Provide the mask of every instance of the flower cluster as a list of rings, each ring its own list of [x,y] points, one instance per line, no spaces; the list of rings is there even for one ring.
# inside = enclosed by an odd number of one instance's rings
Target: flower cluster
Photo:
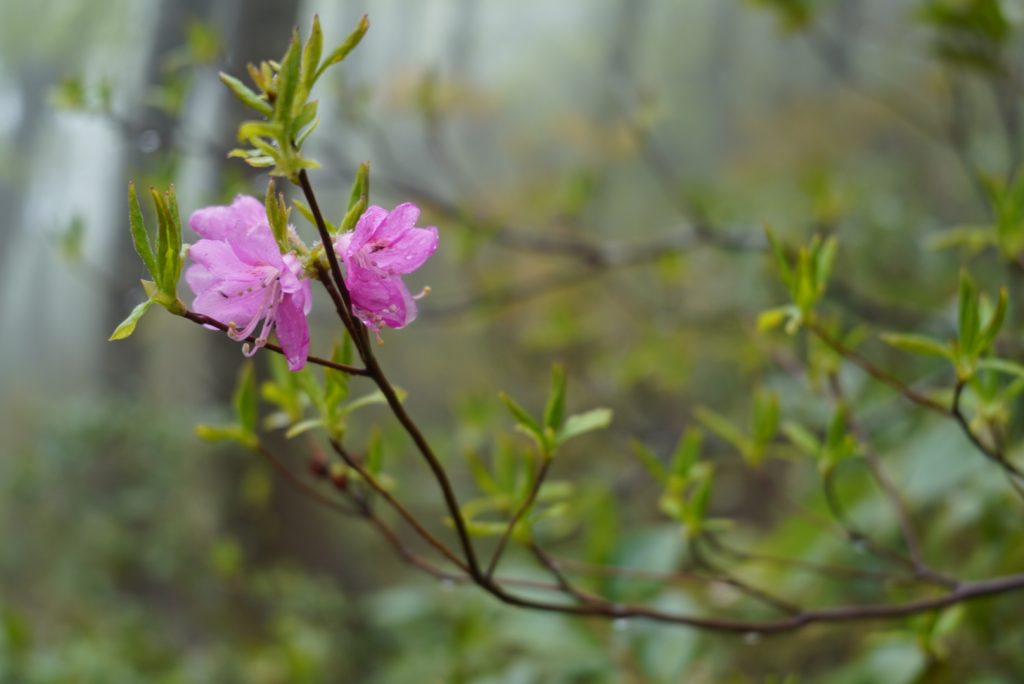
[[[362,216],[353,231],[341,234],[335,243],[335,250],[343,259],[345,266],[345,283],[351,295],[354,312],[368,327],[377,330],[383,325],[395,328],[402,328],[416,318],[417,310],[415,300],[400,277],[419,268],[437,250],[438,234],[436,227],[417,228],[415,224],[419,216],[419,209],[411,203],[402,203],[389,213],[381,207],[371,205]]]
[[[293,253],[282,254],[270,228],[263,203],[252,197],[239,195],[230,206],[213,206],[198,210],[190,217],[190,226],[202,238],[188,249],[193,262],[184,275],[195,296],[191,309],[230,327],[228,335],[237,341],[248,340],[259,329],[253,343],[242,348],[248,356],[267,343],[271,332],[275,331],[291,371],[302,369],[308,356],[309,340],[307,317],[312,305],[310,286],[300,259]],[[414,320],[417,312],[415,301],[400,277],[420,267],[436,249],[439,240],[436,227],[415,228],[420,210],[407,202],[390,212],[373,205],[359,219],[354,230],[340,235],[333,246],[345,264],[344,280],[351,296],[354,313],[371,329],[378,330],[383,325],[399,329]]]

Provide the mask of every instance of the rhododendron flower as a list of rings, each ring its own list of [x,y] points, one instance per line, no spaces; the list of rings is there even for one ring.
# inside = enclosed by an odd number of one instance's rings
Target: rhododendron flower
[[[345,283],[350,293],[355,314],[369,327],[376,330],[382,325],[400,329],[415,319],[417,312],[415,300],[400,277],[419,268],[437,248],[438,234],[436,227],[414,227],[420,212],[412,203],[402,203],[389,212],[378,206],[370,206],[358,221],[353,231],[342,234],[335,242],[335,249],[345,263]]]
[[[281,254],[266,217],[264,204],[253,197],[238,195],[230,206],[212,206],[194,212],[189,221],[191,228],[203,238],[190,247],[189,254],[193,262],[184,275],[195,296],[191,309],[230,326],[229,337],[238,341],[248,338],[262,325],[254,344],[244,346],[243,351],[248,357],[267,343],[271,331],[275,329],[290,370],[296,371],[304,366],[308,355],[309,335],[306,317],[313,305],[309,283],[304,277],[302,264],[294,254]]]

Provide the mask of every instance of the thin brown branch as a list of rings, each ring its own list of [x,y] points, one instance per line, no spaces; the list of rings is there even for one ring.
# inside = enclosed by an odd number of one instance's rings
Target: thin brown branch
[[[331,360],[311,355],[307,357],[307,362],[352,375],[363,376],[370,375],[365,369],[335,362]],[[186,310],[182,317],[204,326],[209,326],[225,332],[230,330],[229,326],[205,315]],[[284,350],[278,345],[271,343],[266,343],[263,347],[284,356]],[[255,336],[251,336],[244,340],[251,343],[255,342]]]
[[[706,569],[720,582],[732,587],[741,593],[781,612],[790,615],[796,615],[803,612],[801,607],[787,600],[776,596],[739,578],[715,563],[701,551],[699,539],[694,539],[690,545],[690,551],[697,565]]]
[[[363,480],[380,496],[418,533],[421,538],[438,551],[446,558],[462,570],[468,572],[468,568],[463,560],[435,535],[425,528],[411,511],[410,511],[393,495],[350,453],[343,446],[339,441],[332,439],[331,444],[334,450],[349,467],[356,471]]]
[[[958,581],[933,570],[924,559],[918,537],[910,516],[909,508],[902,494],[885,471],[881,459],[867,433],[852,410],[847,410],[847,421],[863,452],[863,458],[879,488],[896,514],[902,537],[917,577],[941,583],[950,588],[956,588]],[[829,376],[829,384],[835,403],[849,406],[838,374],[832,372]]]
[[[823,342],[839,354],[859,367],[877,380],[889,386],[915,404],[939,414],[950,417],[950,410],[941,403],[918,392],[891,374],[874,364],[865,357],[836,338],[817,322],[813,320],[805,321],[806,327]]]

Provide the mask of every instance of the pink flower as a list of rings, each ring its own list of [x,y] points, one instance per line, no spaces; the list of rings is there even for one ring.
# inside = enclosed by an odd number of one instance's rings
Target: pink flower
[[[196,296],[192,305],[193,310],[230,326],[229,337],[238,341],[248,338],[262,322],[262,327],[253,347],[243,346],[244,353],[249,357],[267,342],[271,331],[275,329],[290,369],[296,371],[304,366],[308,355],[309,335],[306,317],[312,304],[309,282],[303,276],[303,266],[294,254],[281,254],[268,223],[263,203],[253,197],[238,195],[230,206],[212,206],[193,212],[189,222],[193,230],[203,238],[190,247],[189,255],[194,262],[185,273],[186,280]]]
[[[381,207],[371,205],[360,218],[354,230],[337,237],[334,247],[345,263],[345,283],[350,293],[355,313],[367,326],[375,330],[384,325],[400,329],[415,319],[417,312],[415,301],[400,277],[419,268],[437,248],[438,233],[435,227],[414,228],[420,212],[412,203],[402,203],[389,213]]]

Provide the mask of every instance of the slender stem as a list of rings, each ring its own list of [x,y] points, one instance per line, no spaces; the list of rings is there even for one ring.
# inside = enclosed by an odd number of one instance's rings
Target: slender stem
[[[270,462],[275,469],[296,489],[312,499],[336,512],[346,515],[357,515],[358,512],[343,506],[337,501],[318,490],[308,483],[301,479],[290,469],[272,452],[261,445],[257,445],[256,450]]]
[[[584,591],[578,588],[562,573],[557,561],[548,554],[535,542],[530,542],[528,546],[535,557],[548,571],[555,579],[562,591],[570,595],[582,603],[587,604],[601,603],[604,599],[599,596]]]
[[[527,495],[509,521],[502,536],[499,541],[490,561],[485,574],[488,578],[492,577],[498,565],[509,540],[516,526],[531,507],[537,496],[550,468],[553,458],[542,456],[543,462],[535,477]]]
[[[803,560],[752,552],[734,547],[725,543],[713,535],[706,535],[706,539],[716,550],[741,560],[761,563],[782,565],[822,576],[829,576],[843,580],[856,579],[875,582],[917,581],[912,576],[895,576],[887,573],[835,565],[815,563]]]
[[[919,539],[910,517],[909,508],[902,494],[885,471],[880,458],[866,432],[851,409],[847,414],[847,420],[852,432],[860,444],[863,451],[863,457],[874,479],[896,514],[902,537],[917,577],[936,581],[948,587],[956,587],[958,581],[933,570],[924,559]],[[838,404],[844,404],[848,406],[839,376],[835,373],[830,373],[828,380],[834,401]]]
[[[783,613],[791,615],[796,615],[802,613],[802,608],[797,605],[752,585],[730,573],[716,564],[701,551],[699,539],[695,539],[690,545],[690,550],[694,560],[697,564],[715,575],[719,581],[734,588],[742,593]]]
[[[843,527],[851,541],[861,544],[869,551],[880,558],[892,561],[908,569],[916,574],[916,566],[912,560],[897,551],[881,544],[868,535],[850,522],[846,513],[835,490],[835,478],[836,470],[833,469],[825,474],[822,481],[825,499],[831,513]],[[921,578],[948,588],[949,584],[943,581],[937,581],[929,577]]]
[[[321,276],[321,280],[331,294],[338,312],[353,338],[368,374],[374,381],[384,396],[392,412],[408,434],[427,463],[442,491],[446,506],[453,520],[471,575],[475,578],[481,577],[481,571],[472,542],[453,487],[439,459],[415,422],[406,411],[393,387],[376,359],[365,328],[352,317],[351,299],[344,282],[336,255],[325,222],[306,172],[302,169],[297,176],[316,223],[330,268],[331,279]],[[332,279],[334,288],[330,287]]]
[[[367,370],[315,356],[307,356],[307,362],[329,368],[352,375],[365,376],[369,375]],[[230,330],[229,326],[205,315],[187,311],[181,316],[198,324],[213,327],[226,332]],[[283,355],[286,354],[280,346],[272,343],[267,343],[263,346],[270,351]],[[254,342],[255,338],[251,336],[246,339],[247,342]]]
[[[396,511],[406,522],[410,524],[422,538],[463,571],[468,571],[465,562],[460,558],[445,544],[421,524],[414,514],[410,511],[399,501],[350,453],[343,446],[339,441],[332,439],[331,444],[333,448],[346,464],[358,473],[362,479]]]
[[[816,321],[810,320],[805,323],[806,327],[822,341],[837,353],[854,363],[871,376],[889,386],[912,402],[932,411],[948,417],[951,411],[942,404],[916,391],[888,372],[875,365],[855,350],[849,347],[833,336]]]
[[[1005,474],[1009,483],[1013,487],[1017,494],[1024,498],[1024,472],[1007,459],[1002,451],[996,447],[989,446],[973,431],[961,407],[961,402],[965,385],[964,381],[958,381],[954,393],[950,413],[974,446],[989,459],[1001,467]]]

